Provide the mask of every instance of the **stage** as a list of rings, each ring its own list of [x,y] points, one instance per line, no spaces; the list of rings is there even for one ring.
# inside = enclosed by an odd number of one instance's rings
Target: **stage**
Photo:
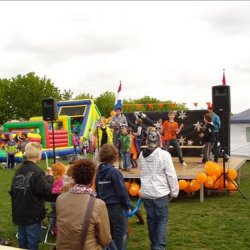
[[[190,180],[195,179],[197,174],[203,172],[205,172],[204,168],[204,164],[199,164],[198,162],[202,159],[199,157],[185,157],[184,159],[187,165],[186,167],[180,166],[179,162],[177,157],[173,157],[173,161],[177,175],[178,179],[183,179]],[[229,167],[230,168],[237,170],[238,173],[237,180],[238,185],[240,181],[240,169],[242,165],[246,162],[246,158],[234,157],[230,157],[230,158],[225,164],[226,171]],[[129,172],[121,171],[124,178],[133,179],[139,179],[140,177],[140,169],[134,168]],[[204,200],[204,187],[202,184],[200,191],[200,201],[203,202]],[[222,167],[223,165],[223,159],[221,158],[219,159],[219,163]],[[118,162],[114,165],[118,166]]]

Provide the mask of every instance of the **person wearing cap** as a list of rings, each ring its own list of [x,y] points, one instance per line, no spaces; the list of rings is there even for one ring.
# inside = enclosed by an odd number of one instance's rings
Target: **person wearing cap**
[[[141,170],[141,189],[140,189],[145,209],[146,209],[148,232],[151,244],[151,249],[166,249],[167,238],[168,208],[169,203],[172,199],[177,197],[179,193],[179,188],[178,181],[171,155],[167,151],[160,149],[160,133],[153,127],[149,127],[146,142],[147,148],[143,149],[138,160],[138,165]]]
[[[122,112],[122,111],[121,107],[117,107],[116,109],[115,107],[115,114],[112,118],[110,122],[110,126],[113,130],[113,143],[118,149],[119,147],[119,139],[120,129],[123,127],[127,127],[128,125],[127,120],[125,116]]]
[[[218,141],[219,131],[221,127],[221,122],[219,117],[216,113],[215,115],[213,108],[214,109],[212,104],[211,103],[208,107],[208,113],[210,113],[211,114],[212,122],[214,126],[213,133],[214,133],[215,141],[214,146],[212,152],[213,150],[214,156],[214,161],[217,162],[218,162],[219,152]]]

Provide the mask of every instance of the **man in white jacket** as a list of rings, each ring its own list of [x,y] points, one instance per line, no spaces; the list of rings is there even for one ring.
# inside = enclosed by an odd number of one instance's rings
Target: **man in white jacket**
[[[138,165],[141,170],[141,193],[147,215],[147,223],[149,236],[151,243],[151,250],[156,250],[166,249],[168,213],[168,206],[170,199],[178,197],[179,189],[178,180],[171,156],[168,152],[163,150],[159,147],[160,143],[160,134],[154,127],[149,127],[147,135],[147,148],[143,149],[139,157]]]

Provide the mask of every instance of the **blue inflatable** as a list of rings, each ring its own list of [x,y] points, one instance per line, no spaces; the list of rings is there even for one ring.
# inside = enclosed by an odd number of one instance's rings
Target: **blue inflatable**
[[[139,209],[142,202],[142,200],[143,199],[139,198],[136,204],[136,205],[131,212],[126,212],[125,215],[128,219],[129,218],[131,217],[138,212]]]

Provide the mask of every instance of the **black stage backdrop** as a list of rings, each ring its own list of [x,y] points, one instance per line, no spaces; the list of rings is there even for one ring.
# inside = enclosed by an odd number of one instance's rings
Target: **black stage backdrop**
[[[184,157],[195,156],[201,156],[201,148],[196,146],[202,146],[202,143],[199,138],[198,135],[204,125],[203,116],[208,111],[204,110],[187,110],[185,111],[177,111],[176,115],[175,120],[179,125],[183,124],[184,126],[177,138],[179,141],[180,146],[184,146],[182,149],[183,155]],[[150,112],[147,111],[143,112],[139,112],[146,115],[146,117],[142,119],[145,126],[151,126],[156,123],[161,118],[163,122],[168,119],[168,111],[160,112]],[[124,114],[127,119],[129,127],[135,128],[135,117],[134,112],[125,112]],[[172,156],[177,156],[173,149],[169,149]],[[224,133],[226,132],[221,130],[220,133]],[[221,121],[229,123],[229,119],[228,121]],[[222,144],[225,145],[225,142]]]

